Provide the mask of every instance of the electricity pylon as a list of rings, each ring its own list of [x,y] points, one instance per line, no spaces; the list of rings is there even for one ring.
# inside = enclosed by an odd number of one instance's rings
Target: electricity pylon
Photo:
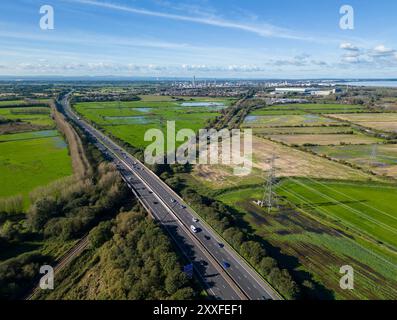
[[[275,182],[276,169],[275,164],[276,157],[273,153],[272,158],[269,159],[270,166],[265,184],[265,188],[263,196],[261,203],[261,207],[265,207],[265,205],[268,209],[268,213],[270,213],[273,207],[278,207],[277,199],[274,194],[273,190],[273,186]]]

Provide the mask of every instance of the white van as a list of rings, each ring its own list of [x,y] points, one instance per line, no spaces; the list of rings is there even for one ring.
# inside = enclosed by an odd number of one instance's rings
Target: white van
[[[193,233],[197,233],[198,231],[196,227],[192,225],[190,227]]]

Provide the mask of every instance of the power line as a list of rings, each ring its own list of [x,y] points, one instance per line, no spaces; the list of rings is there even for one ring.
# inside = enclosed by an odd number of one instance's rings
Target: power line
[[[375,143],[372,147],[372,149],[370,159],[370,167],[373,166],[375,166],[377,162],[378,145],[376,144]]]

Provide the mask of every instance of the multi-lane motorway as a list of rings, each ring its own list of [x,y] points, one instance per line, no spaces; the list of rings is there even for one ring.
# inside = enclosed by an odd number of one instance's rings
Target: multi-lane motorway
[[[129,154],[113,141],[74,113],[69,104],[69,94],[60,101],[60,106],[66,117],[73,121],[93,139],[100,150],[112,161],[116,164],[125,181],[145,208],[167,231],[188,261],[193,264],[195,274],[206,287],[208,294],[216,299],[231,300],[250,299],[248,300],[281,299],[280,295],[270,286],[227,244],[222,241],[213,229],[200,219],[199,215],[193,210],[171,189],[157,176],[143,164]],[[192,232],[191,225],[198,229],[197,233]]]

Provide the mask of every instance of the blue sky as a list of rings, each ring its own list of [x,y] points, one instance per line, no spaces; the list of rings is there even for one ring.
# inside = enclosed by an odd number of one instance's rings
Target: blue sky
[[[141,0],[9,0],[0,2],[0,75],[57,75],[78,76],[93,75],[148,76],[176,76],[263,78],[325,78],[397,77],[397,26],[396,22],[397,2],[388,0],[377,1],[369,0],[300,0]],[[352,5],[355,13],[355,30],[343,30],[339,28],[340,7],[345,4]],[[39,24],[41,16],[38,11],[42,5],[52,5],[55,12],[55,30],[41,30]]]

